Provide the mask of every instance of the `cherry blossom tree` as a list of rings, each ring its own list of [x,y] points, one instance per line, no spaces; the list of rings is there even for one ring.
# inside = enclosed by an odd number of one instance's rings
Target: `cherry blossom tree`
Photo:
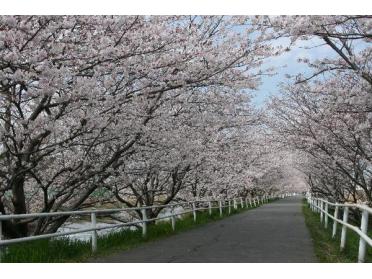
[[[0,211],[4,214],[10,213],[45,212],[83,208],[95,192],[106,189],[125,205],[148,204],[160,200],[148,194],[153,190],[138,191],[138,187],[161,187],[165,183],[175,189],[174,193],[161,190],[155,195],[167,193],[163,202],[169,202],[186,183],[186,177],[202,160],[191,158],[203,148],[203,143],[198,137],[207,123],[189,125],[188,121],[197,121],[191,115],[198,106],[187,100],[196,95],[202,96],[210,91],[237,91],[256,88],[262,73],[259,69],[263,59],[272,53],[272,48],[266,44],[264,36],[251,36],[260,31],[253,27],[241,31],[238,27],[248,19],[241,17],[199,16],[5,16],[0,18],[0,86],[1,102],[0,119],[1,123],[0,170]],[[66,216],[27,220],[20,222],[4,222],[4,233],[9,237],[54,232],[67,220]],[[190,116],[185,117],[182,109],[185,104]],[[211,132],[206,127],[205,139]]]
[[[271,38],[289,37],[291,44],[285,47],[290,48],[302,40],[320,42],[334,53],[333,55],[313,60],[306,58],[299,61],[308,66],[309,71],[291,77],[287,85],[283,86],[281,96],[272,99],[268,113],[272,117],[269,126],[275,131],[278,142],[297,150],[300,159],[297,166],[305,175],[313,193],[325,197],[338,201],[351,201],[356,202],[362,199],[371,203],[371,109],[372,102],[371,97],[371,27],[372,21],[370,16],[265,16],[255,18],[255,23],[261,27],[271,31]]]

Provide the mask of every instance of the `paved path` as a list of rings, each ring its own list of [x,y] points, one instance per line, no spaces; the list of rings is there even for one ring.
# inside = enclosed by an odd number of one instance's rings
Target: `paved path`
[[[301,209],[301,197],[291,197],[248,211],[211,223],[159,240],[147,243],[139,247],[103,258],[92,260],[98,262],[316,262],[311,239],[305,225]]]

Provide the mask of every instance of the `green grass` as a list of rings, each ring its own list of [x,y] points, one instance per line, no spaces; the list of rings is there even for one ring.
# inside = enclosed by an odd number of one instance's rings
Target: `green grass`
[[[332,236],[333,219],[329,218],[327,230],[324,228],[324,224],[320,224],[320,217],[319,213],[314,213],[309,207],[304,198],[303,213],[305,217],[305,222],[310,232],[313,241],[315,254],[320,262],[327,263],[354,263],[358,261],[359,235],[350,229],[347,229],[346,242],[345,250],[340,251],[341,224],[337,224],[337,233],[334,239]],[[366,262],[372,262],[372,248],[367,245]],[[371,233],[369,233],[369,234],[371,238]]]
[[[72,241],[67,238],[63,239],[52,239],[38,240],[22,243],[9,245],[6,253],[2,253],[1,262],[83,262],[93,257],[98,257],[110,254],[119,251],[127,250],[147,242],[159,239],[182,232],[207,223],[221,219],[228,216],[226,208],[222,217],[220,217],[218,209],[213,209],[211,217],[208,210],[202,212],[200,211],[197,212],[197,219],[195,223],[192,214],[187,214],[181,219],[177,219],[176,224],[176,230],[172,231],[171,223],[163,221],[156,224],[148,226],[148,232],[146,238],[142,237],[142,230],[123,230],[98,237],[97,246],[97,252],[93,255],[91,251],[91,246],[90,242],[77,241]],[[255,208],[256,207],[240,209],[234,210],[232,207],[231,215]]]

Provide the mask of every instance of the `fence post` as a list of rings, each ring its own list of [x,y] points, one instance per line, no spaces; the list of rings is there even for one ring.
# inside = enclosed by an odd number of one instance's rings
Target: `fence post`
[[[96,222],[96,213],[91,213],[91,228],[94,229],[91,234],[91,239],[92,251],[94,254],[97,250],[97,239]]]
[[[210,200],[208,203],[209,213],[209,215],[212,215],[212,204]]]
[[[228,200],[228,213],[230,216],[231,212],[231,200]]]
[[[321,204],[322,206],[320,199],[318,202],[318,213],[321,213]]]
[[[0,220],[0,242],[2,239],[2,220]],[[4,247],[0,246],[0,264],[2,261],[2,248]],[[0,217],[2,215],[1,211],[0,213]]]
[[[314,197],[313,202],[313,211],[316,212],[316,201]]]
[[[324,221],[325,229],[329,228],[328,227],[328,204],[329,203],[325,202],[325,206]]]
[[[172,230],[175,231],[176,221],[176,219],[174,213],[174,206],[172,206],[171,209],[171,215],[172,213],[171,220]]]
[[[340,248],[342,251],[345,247],[346,239],[346,232],[347,228],[344,224],[342,227],[341,238]],[[348,207],[344,207],[343,218],[343,222],[346,223],[347,223],[348,219],[349,208]]]
[[[243,198],[241,196],[240,200],[241,208],[244,208]]]
[[[312,211],[315,212],[315,201],[312,197],[311,201]]]
[[[147,233],[147,219],[148,221],[147,216],[146,209],[144,208],[141,209],[142,219],[142,236],[145,237],[146,237]]]
[[[319,208],[320,204],[320,201],[318,200],[316,200],[316,212],[319,213],[320,212]]]
[[[196,206],[194,201],[192,204],[193,213],[193,217],[195,223],[196,221]]]
[[[219,206],[220,216],[221,218],[223,214],[222,207],[222,200],[220,200],[219,202]]]
[[[359,246],[358,257],[358,261],[359,263],[363,263],[365,260],[366,248],[366,244],[365,240],[361,237],[360,236]],[[368,225],[368,215],[369,213],[365,210],[362,211],[361,225],[360,230],[366,235],[367,235]]]
[[[323,215],[324,217],[323,210],[323,201],[320,201],[320,221],[322,224],[323,220]]]
[[[333,239],[336,235],[337,229],[337,220],[334,220],[333,223],[332,237]],[[338,214],[339,208],[337,205],[335,208],[334,214],[334,218],[337,219],[338,219]]]

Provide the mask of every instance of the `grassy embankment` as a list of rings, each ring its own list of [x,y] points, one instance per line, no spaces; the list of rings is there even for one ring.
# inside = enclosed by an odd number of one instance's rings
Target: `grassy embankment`
[[[324,224],[320,224],[320,217],[319,213],[314,213],[309,207],[304,198],[303,207],[303,213],[305,217],[305,222],[310,232],[313,241],[315,253],[321,263],[337,263],[358,262],[359,235],[350,229],[347,230],[346,245],[345,250],[340,251],[341,224],[337,224],[337,233],[334,239],[332,237],[332,232],[333,220],[329,217],[328,228],[324,229]],[[372,248],[367,245],[366,262],[372,262]],[[372,238],[371,228],[369,228],[369,234]],[[330,213],[333,214],[332,210]]]
[[[211,217],[208,210],[197,212],[197,219],[195,223],[192,214],[185,214],[182,219],[177,219],[176,224],[176,230],[172,231],[171,223],[166,221],[160,222],[154,225],[148,226],[147,238],[142,238],[142,230],[123,230],[98,237],[98,245],[97,252],[93,255],[91,251],[91,246],[90,242],[76,241],[72,241],[67,238],[63,239],[50,239],[40,240],[10,245],[6,253],[3,252],[1,262],[82,262],[92,257],[97,257],[107,255],[119,251],[127,250],[147,242],[159,239],[185,231],[204,224],[224,218],[228,216],[228,210],[226,207],[221,218],[218,209],[213,209]],[[239,207],[236,211],[232,207],[231,215],[256,208],[255,207],[243,208]]]

